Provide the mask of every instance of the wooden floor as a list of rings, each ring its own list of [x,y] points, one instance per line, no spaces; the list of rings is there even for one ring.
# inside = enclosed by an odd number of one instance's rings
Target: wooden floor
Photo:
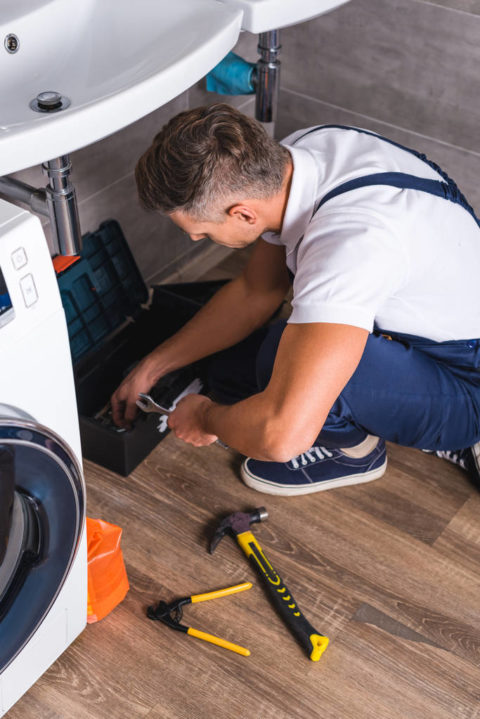
[[[89,517],[100,517],[123,527],[122,545],[131,588],[124,602],[107,618],[89,627],[8,714],[9,719],[118,719],[137,717],[152,719],[366,719],[480,719],[480,495],[459,468],[420,451],[389,445],[389,465],[384,477],[371,483],[294,498],[277,498],[257,493],[243,485],[239,477],[240,456],[217,445],[200,449],[189,448],[170,434],[127,479],[87,462],[85,466]],[[309,661],[273,611],[257,579],[235,541],[226,537],[211,557],[206,550],[215,522],[231,511],[251,509],[264,504],[269,512],[268,521],[254,526],[255,535],[312,624],[332,640],[319,663]],[[252,656],[245,658],[173,631],[146,618],[145,607],[161,598],[168,600],[237,583],[249,579],[255,587],[241,594],[188,607],[184,614],[187,623],[250,648]]]

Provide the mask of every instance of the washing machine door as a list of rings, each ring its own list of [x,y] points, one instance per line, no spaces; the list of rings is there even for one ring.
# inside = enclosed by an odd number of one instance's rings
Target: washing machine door
[[[60,591],[76,554],[85,522],[85,491],[81,469],[71,449],[58,435],[17,409],[0,405],[0,673],[4,670],[27,643],[48,613]]]

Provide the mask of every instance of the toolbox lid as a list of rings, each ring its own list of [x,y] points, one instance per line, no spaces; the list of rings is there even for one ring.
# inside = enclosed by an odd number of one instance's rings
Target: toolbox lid
[[[63,269],[60,265],[56,272],[63,306],[65,311],[72,355],[74,363],[90,351],[98,348],[102,341],[130,317],[135,317],[141,311],[141,304],[148,300],[148,291],[118,222],[114,220],[109,220],[102,223],[97,231],[83,235],[83,247],[80,259]]]

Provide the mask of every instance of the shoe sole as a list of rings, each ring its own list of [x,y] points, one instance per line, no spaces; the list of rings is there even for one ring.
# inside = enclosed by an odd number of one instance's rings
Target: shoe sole
[[[301,486],[295,485],[282,485],[259,478],[248,471],[242,463],[241,469],[241,475],[245,484],[251,488],[260,492],[272,495],[290,496],[303,495],[339,487],[364,483],[369,482],[382,477],[386,470],[387,464],[387,458],[381,466],[360,475],[356,474],[339,478]]]

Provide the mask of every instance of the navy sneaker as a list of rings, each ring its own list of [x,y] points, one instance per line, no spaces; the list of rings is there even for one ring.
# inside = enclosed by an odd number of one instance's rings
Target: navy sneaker
[[[290,496],[306,494],[341,486],[357,484],[380,478],[386,470],[387,460],[384,440],[379,439],[375,448],[363,458],[354,458],[337,449],[330,449],[317,445],[300,455],[285,463],[263,461],[247,458],[243,463],[241,469],[242,480],[250,487],[266,494]]]
[[[472,479],[479,488],[480,486],[480,441],[470,447],[465,449],[455,450],[433,451],[435,450],[422,450],[425,452],[431,454],[455,464],[468,472]]]

